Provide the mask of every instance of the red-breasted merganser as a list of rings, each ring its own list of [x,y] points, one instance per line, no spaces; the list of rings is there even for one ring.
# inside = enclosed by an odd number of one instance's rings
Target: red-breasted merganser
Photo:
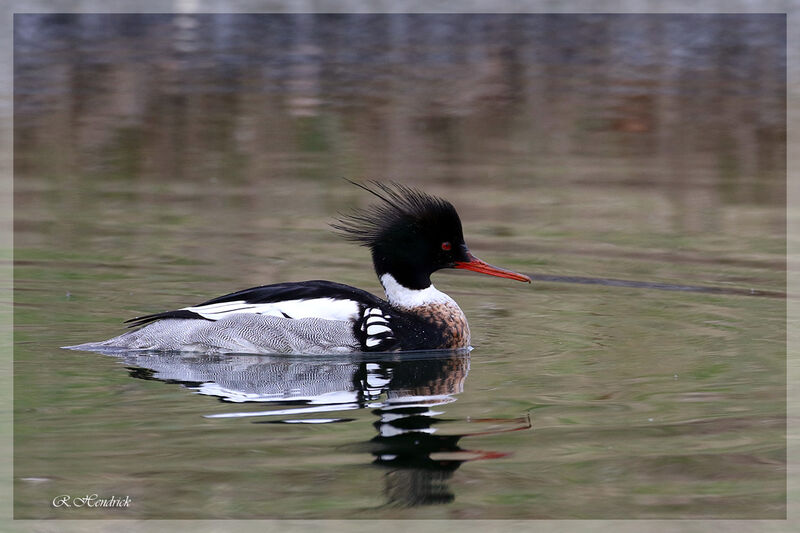
[[[332,226],[346,237],[370,248],[375,269],[388,299],[383,300],[361,289],[333,282],[318,280],[282,283],[251,288],[216,298],[198,305],[130,319],[131,327],[142,327],[106,341],[68,347],[75,349],[107,351],[116,349],[256,353],[305,353],[309,354],[450,349],[469,349],[470,331],[465,315],[453,299],[434,287],[430,279],[431,274],[443,268],[457,268],[530,283],[528,276],[490,265],[472,256],[464,241],[460,218],[450,202],[403,185],[370,182],[370,186],[355,184],[380,199],[380,203],[341,218]]]

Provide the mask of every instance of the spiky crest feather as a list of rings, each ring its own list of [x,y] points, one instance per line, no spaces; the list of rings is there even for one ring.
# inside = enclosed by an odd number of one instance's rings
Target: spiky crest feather
[[[460,227],[460,220],[454,206],[449,202],[441,198],[427,194],[417,189],[395,182],[384,183],[373,180],[368,181],[369,186],[344,178],[349,182],[379,198],[383,203],[373,204],[364,209],[356,210],[350,214],[340,216],[331,226],[347,239],[372,249],[390,232],[402,226],[413,231],[422,231],[426,228],[435,228],[444,225],[452,225],[455,221]]]

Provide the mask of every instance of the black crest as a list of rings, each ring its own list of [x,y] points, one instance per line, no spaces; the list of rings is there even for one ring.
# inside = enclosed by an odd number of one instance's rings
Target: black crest
[[[456,211],[452,204],[444,199],[427,194],[417,189],[394,182],[386,183],[370,180],[367,185],[346,180],[380,199],[382,202],[340,217],[337,222],[330,225],[347,239],[373,248],[392,232],[400,228],[413,232],[423,232],[427,228],[449,228],[461,233],[460,220]]]

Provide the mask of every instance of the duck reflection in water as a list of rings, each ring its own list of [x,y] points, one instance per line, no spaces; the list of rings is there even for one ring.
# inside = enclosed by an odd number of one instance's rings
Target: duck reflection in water
[[[455,498],[447,482],[465,461],[505,457],[506,453],[463,449],[458,444],[464,437],[527,429],[531,427],[529,418],[461,420],[441,418],[443,406],[456,400],[455,395],[462,392],[469,369],[469,354],[438,351],[398,355],[378,354],[326,357],[309,357],[155,353],[151,352],[129,352],[114,354],[123,357],[133,377],[182,384],[202,394],[215,396],[227,402],[249,402],[270,403],[274,408],[266,410],[209,414],[207,418],[230,418],[257,417],[260,423],[316,424],[354,421],[340,416],[319,418],[309,417],[323,413],[339,413],[350,410],[371,409],[378,419],[374,424],[378,434],[368,442],[347,446],[349,450],[370,453],[374,458],[373,464],[386,469],[385,482],[386,506],[410,506],[449,503]],[[472,428],[474,423],[484,423],[480,431],[463,431],[465,424]],[[460,427],[461,431],[446,431],[448,423]]]

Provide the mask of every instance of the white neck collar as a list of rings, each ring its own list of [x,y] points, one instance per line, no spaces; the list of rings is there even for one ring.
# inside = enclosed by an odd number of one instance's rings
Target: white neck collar
[[[395,278],[390,274],[387,273],[380,276],[380,281],[384,288],[388,301],[392,306],[409,309],[436,303],[451,303],[455,304],[454,300],[444,293],[436,289],[432,283],[428,288],[416,290],[407,288],[397,282]]]

